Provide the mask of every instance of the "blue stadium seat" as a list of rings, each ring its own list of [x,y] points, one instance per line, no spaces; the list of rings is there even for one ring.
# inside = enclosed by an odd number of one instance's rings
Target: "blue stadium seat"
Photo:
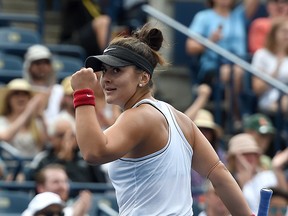
[[[0,55],[0,70],[4,70],[2,69],[9,70],[22,70],[23,62],[23,60],[18,56],[2,53]]]
[[[57,72],[57,77],[59,81],[60,81],[66,77],[71,75],[82,67],[83,67],[84,63],[80,58],[73,57],[61,55],[55,55],[53,59],[53,65]]]
[[[7,83],[13,79],[22,77],[22,73],[23,61],[19,56],[2,53],[0,53],[0,82],[5,83]]]
[[[87,56],[86,52],[83,47],[77,45],[63,44],[45,44],[51,51],[53,53],[57,55],[61,55],[73,57],[81,59],[83,61],[85,60]]]
[[[20,215],[28,206],[28,205],[32,198],[27,192],[11,191],[7,191],[4,190],[0,191],[0,215],[7,215],[18,214]]]
[[[17,27],[1,27],[0,30],[0,44],[12,44],[16,45],[20,43],[29,44],[34,44],[41,43],[41,38],[38,32],[29,29]]]
[[[42,40],[40,34],[37,32],[29,29],[17,27],[1,27],[0,30],[0,51],[9,54],[17,55],[23,59],[23,57],[28,47],[32,45],[41,43]]]

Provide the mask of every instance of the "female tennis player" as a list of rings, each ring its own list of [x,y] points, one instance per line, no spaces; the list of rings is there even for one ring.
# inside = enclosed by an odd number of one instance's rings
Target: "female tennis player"
[[[236,182],[220,160],[210,144],[196,126],[188,117],[165,102],[155,99],[152,95],[152,75],[157,64],[165,64],[164,60],[158,52],[162,45],[163,39],[162,31],[147,24],[131,36],[119,37],[112,40],[102,55],[87,57],[85,67],[73,74],[71,84],[74,91],[74,105],[76,109],[76,133],[79,147],[85,160],[91,163],[100,164],[111,162],[109,169],[109,175],[114,186],[119,207],[120,215],[138,216],[165,215],[189,216],[193,215],[191,189],[191,171],[192,167],[202,175],[207,177],[212,183],[216,192],[223,201],[233,216],[248,216],[252,213],[242,195],[241,191]],[[103,132],[96,117],[95,108],[95,99],[93,91],[96,82],[100,82],[105,94],[107,103],[119,105],[123,111],[114,124]],[[100,80],[98,80],[94,72],[101,72]]]

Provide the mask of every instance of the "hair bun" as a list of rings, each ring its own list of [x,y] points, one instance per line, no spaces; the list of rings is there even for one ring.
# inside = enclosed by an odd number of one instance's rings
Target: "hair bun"
[[[163,40],[163,36],[162,31],[156,28],[151,28],[150,29],[149,24],[145,24],[142,28],[134,33],[134,37],[138,38],[141,41],[145,43],[152,49],[156,51],[157,51],[161,48]]]

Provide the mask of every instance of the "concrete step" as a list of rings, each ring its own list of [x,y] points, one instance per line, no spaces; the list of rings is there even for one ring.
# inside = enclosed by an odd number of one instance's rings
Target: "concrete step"
[[[43,42],[46,43],[58,43],[58,40],[60,32],[60,12],[56,11],[47,10],[46,12],[45,10],[44,21],[44,26],[45,24],[44,31]],[[2,0],[2,6],[1,11],[5,13],[30,14],[37,15],[38,13],[38,1],[36,0]],[[13,22],[12,25],[14,26],[32,29],[36,31],[37,27],[35,24],[31,23]]]

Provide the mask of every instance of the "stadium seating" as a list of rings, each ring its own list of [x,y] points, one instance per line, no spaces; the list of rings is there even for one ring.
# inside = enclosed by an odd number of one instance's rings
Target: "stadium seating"
[[[7,216],[18,215],[20,216],[22,212],[26,209],[29,203],[32,198],[27,192],[11,191],[7,191],[3,190],[1,191],[0,192],[0,215]]]
[[[0,53],[0,79],[1,83],[8,83],[11,79],[22,77],[22,70],[23,60],[18,56],[2,53]]]
[[[29,29],[17,27],[1,27],[0,30],[0,51],[4,53],[16,55],[22,58],[23,58],[24,55],[28,47],[34,44],[38,44],[42,42],[41,36],[40,36],[38,32]]]
[[[57,72],[57,77],[58,81],[60,81],[66,77],[71,75],[82,67],[84,63],[81,58],[67,56],[61,55],[54,55],[53,61],[53,65],[54,67]]]

